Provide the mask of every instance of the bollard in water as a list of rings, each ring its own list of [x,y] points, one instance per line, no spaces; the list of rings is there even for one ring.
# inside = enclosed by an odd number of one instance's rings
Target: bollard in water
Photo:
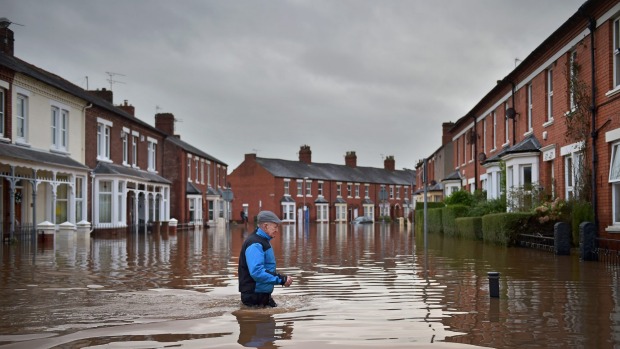
[[[489,286],[489,291],[490,297],[497,298],[499,298],[499,279],[500,273],[498,272],[488,272]]]

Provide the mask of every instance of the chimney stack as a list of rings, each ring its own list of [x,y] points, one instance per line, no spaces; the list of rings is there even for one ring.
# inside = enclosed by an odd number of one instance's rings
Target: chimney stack
[[[14,34],[12,30],[8,28],[11,23],[7,18],[3,17],[0,20],[0,51],[10,56],[14,56]]]
[[[355,151],[348,151],[345,156],[345,162],[346,166],[353,168],[356,168],[357,166],[357,157]]]
[[[169,135],[174,135],[175,129],[175,119],[173,113],[157,113],[155,116],[155,127],[161,131]]]
[[[117,106],[117,107],[131,115],[135,117],[135,107],[132,105],[128,104],[128,101],[126,100],[123,101],[125,102],[121,105]]]
[[[390,155],[391,156],[387,156],[384,161],[384,169],[391,172],[395,171],[395,161],[394,156]]]
[[[113,103],[113,92],[110,90],[105,89],[107,88],[102,88],[101,90],[97,89],[98,90],[88,90],[87,92],[104,100],[110,103]]]
[[[300,148],[299,155],[299,161],[304,163],[309,164],[311,163],[311,155],[312,153],[310,149],[310,146],[306,145],[302,145]]]
[[[442,124],[442,145],[444,145],[451,142],[452,140],[451,133],[450,131],[454,125],[454,123],[452,122],[445,122],[443,123]]]

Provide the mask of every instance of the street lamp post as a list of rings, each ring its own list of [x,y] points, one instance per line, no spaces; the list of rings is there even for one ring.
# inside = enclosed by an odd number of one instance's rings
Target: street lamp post
[[[302,209],[303,218],[302,222],[305,225],[307,219],[306,216],[306,198],[307,192],[306,194],[307,188],[307,183],[308,177],[304,177],[303,186],[303,211]]]

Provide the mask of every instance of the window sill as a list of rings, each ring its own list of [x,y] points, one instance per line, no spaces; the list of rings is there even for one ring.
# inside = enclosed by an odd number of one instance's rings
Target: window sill
[[[614,89],[610,90],[607,92],[605,94],[606,97],[611,97],[615,95],[620,93],[620,84],[618,87],[617,85]]]
[[[0,142],[6,143],[10,143],[11,141],[11,139],[3,137],[0,137]]]
[[[66,155],[70,155],[70,153],[65,150],[62,150],[54,148],[50,148],[50,152],[57,154]]]
[[[620,233],[620,225],[613,225],[605,228],[606,233],[607,232],[614,233]]]
[[[30,148],[31,146],[31,145],[23,140],[16,140],[16,143],[14,144],[21,146]]]
[[[472,158],[471,161],[470,159],[468,163],[471,163],[469,164],[473,163],[474,160]]]
[[[533,129],[531,129],[522,135],[524,136],[522,137],[526,137],[533,134]]]
[[[553,117],[552,119],[551,119],[544,123],[543,124],[542,126],[545,128],[550,126],[553,125],[554,121]]]
[[[495,152],[496,150],[496,148],[494,148],[490,150],[489,153]]]
[[[510,141],[509,140],[505,143],[501,145],[503,146],[500,147],[504,148],[508,147],[510,145]]]
[[[99,157],[99,155],[96,159],[97,161],[109,163],[113,163],[113,161],[111,159],[107,158]]]

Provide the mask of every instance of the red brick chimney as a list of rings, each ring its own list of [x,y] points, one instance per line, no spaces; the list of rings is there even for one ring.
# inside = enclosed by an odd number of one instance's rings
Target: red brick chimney
[[[3,17],[4,18],[0,18],[0,51],[10,56],[14,56],[14,32],[7,27],[12,23],[9,20]]]
[[[348,151],[345,156],[345,162],[346,166],[353,168],[356,168],[357,164],[357,157],[355,151]]]
[[[452,138],[450,130],[451,130],[455,123],[451,122],[445,122],[443,123],[442,124],[442,145],[452,142]]]
[[[121,105],[117,106],[117,107],[131,115],[135,117],[135,107],[132,105],[128,104],[128,101],[126,100],[123,101],[125,102]]]
[[[175,129],[175,119],[173,113],[157,113],[155,116],[155,127],[160,130],[169,135],[174,135]]]
[[[93,95],[103,99],[110,103],[113,103],[113,92],[110,90],[105,89],[107,88],[103,88],[100,90],[90,90],[86,91]]]
[[[392,155],[388,156],[384,159],[384,169],[392,172],[395,171],[395,161],[394,156],[390,156]]]
[[[299,155],[299,161],[308,164],[312,163],[311,162],[311,155],[312,153],[310,149],[310,146],[306,145],[302,145],[300,148]]]
[[[257,153],[247,153],[249,154],[245,154],[245,161],[255,161],[257,157],[256,154]]]

